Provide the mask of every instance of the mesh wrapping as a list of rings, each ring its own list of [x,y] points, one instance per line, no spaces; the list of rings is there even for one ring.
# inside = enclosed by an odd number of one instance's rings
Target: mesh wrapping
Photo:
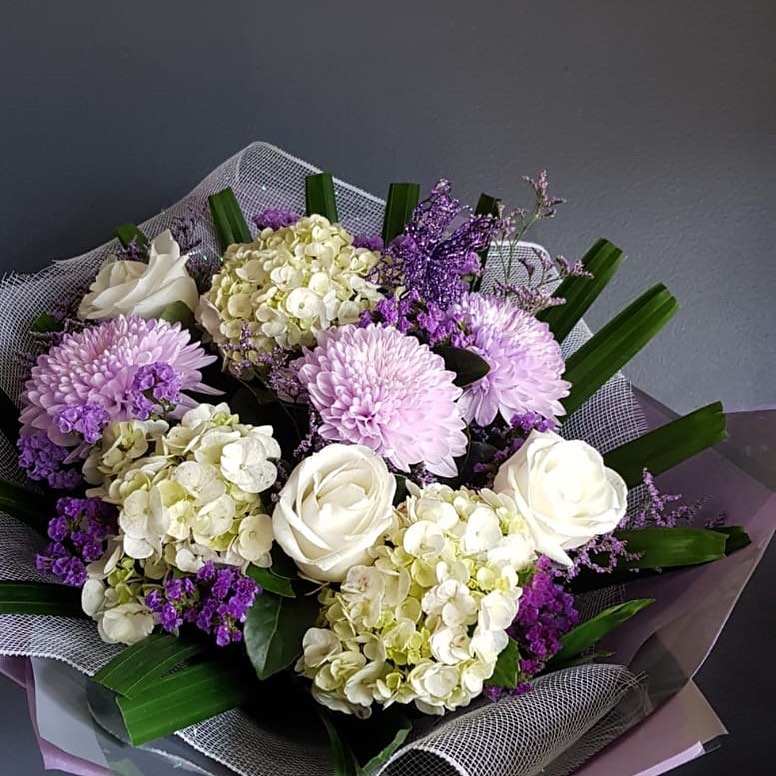
[[[570,772],[646,714],[643,687],[623,666],[592,665],[573,668],[535,680],[533,692],[494,704],[487,703],[429,724],[379,772],[387,776],[415,776],[453,774],[464,776],[526,776],[540,772],[560,776]],[[199,751],[244,776],[308,776],[330,772],[328,747],[315,739],[262,728],[242,710],[233,710],[178,732],[178,736]],[[26,371],[16,354],[33,349],[29,328],[37,316],[85,289],[106,257],[118,247],[114,240],[81,256],[59,261],[35,275],[9,274],[0,279],[0,309],[3,315],[0,336],[0,385],[12,399],[18,399]],[[256,142],[222,164],[184,199],[141,225],[142,230],[153,237],[192,207],[203,210],[207,196],[230,185],[248,219],[270,205],[304,212],[304,177],[319,170],[270,145]],[[91,676],[119,652],[122,647],[101,642],[93,623],[86,620],[13,615],[0,617],[0,654],[58,659]],[[617,374],[563,425],[564,436],[584,439],[604,452],[639,435],[645,425],[624,376]],[[12,518],[0,512],[0,579],[43,580],[32,564],[41,539]],[[341,222],[354,234],[379,234],[385,202],[343,182],[334,181]],[[209,257],[219,253],[207,211],[193,232],[201,241],[197,251]],[[20,480],[14,451],[0,435],[0,477]],[[614,588],[585,601],[585,616],[590,616],[619,598]],[[564,343],[564,355],[574,352],[591,334],[581,322]],[[530,255],[535,247],[526,245],[519,249]]]

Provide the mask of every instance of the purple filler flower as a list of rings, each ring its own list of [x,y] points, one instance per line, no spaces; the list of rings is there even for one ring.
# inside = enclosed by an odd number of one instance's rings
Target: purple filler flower
[[[254,217],[253,220],[259,230],[269,228],[276,231],[281,228],[291,226],[300,220],[300,216],[289,209],[283,208],[267,208]]]
[[[475,420],[481,426],[490,425],[499,413],[507,423],[515,416],[530,412],[551,420],[565,412],[559,400],[567,395],[570,384],[561,378],[565,366],[559,345],[553,337],[548,325],[512,305],[507,299],[470,292],[450,312],[465,321],[474,338],[471,349],[481,355],[489,364],[490,370],[486,376],[466,389],[461,401],[466,420]]]
[[[48,534],[51,541],[43,552],[36,556],[35,565],[39,570],[49,572],[61,578],[65,585],[82,586],[87,579],[85,565],[99,559],[105,552],[107,539],[115,534],[117,527],[117,511],[115,507],[104,502],[98,498],[83,499],[66,497],[57,501],[57,516],[49,521]]]
[[[402,267],[407,288],[417,290],[423,299],[436,302],[444,308],[459,300],[467,287],[464,276],[480,271],[479,253],[488,246],[498,224],[498,220],[489,215],[473,215],[452,196],[450,183],[443,179],[436,184],[429,198],[417,206],[402,235],[389,245],[385,251],[399,261]]]
[[[78,486],[82,479],[80,471],[73,467],[67,467],[64,463],[70,451],[66,448],[56,444],[50,440],[45,432],[41,431],[23,433],[17,441],[17,445],[19,452],[19,464],[30,479],[46,481],[50,487],[56,490],[71,490]]]
[[[440,476],[455,476],[457,470],[453,459],[465,452],[467,443],[463,420],[457,402],[462,390],[453,384],[455,374],[446,370],[443,359],[413,337],[405,336],[396,329],[370,325],[365,328],[345,326],[326,331],[319,338],[319,345],[300,360],[299,378],[321,420],[318,432],[323,439],[365,445],[388,460],[399,470],[407,472],[412,464],[423,463],[429,471]]]

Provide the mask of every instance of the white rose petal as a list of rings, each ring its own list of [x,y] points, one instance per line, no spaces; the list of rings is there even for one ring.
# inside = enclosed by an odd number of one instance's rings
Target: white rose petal
[[[150,243],[148,263],[133,261],[119,261],[112,257],[101,269],[79,307],[78,314],[80,318],[90,320],[113,317],[120,314],[140,316],[144,318],[159,317],[166,307],[175,302],[182,302],[193,311],[197,308],[199,299],[195,283],[186,270],[187,255],[180,255],[180,249],[170,231],[166,230]]]
[[[577,548],[596,536],[607,533],[617,528],[627,509],[627,486],[620,475],[605,466],[599,452],[581,440],[567,441],[555,433],[533,431],[521,448],[501,466],[494,482],[494,491],[505,491],[512,495],[532,534],[538,551],[565,565],[572,565],[566,550]]]
[[[357,445],[332,444],[302,461],[294,470],[280,493],[272,518],[275,540],[295,562],[304,575],[316,581],[342,581],[351,567],[370,562],[369,551],[393,523],[392,504],[396,484],[384,461],[368,448]]]

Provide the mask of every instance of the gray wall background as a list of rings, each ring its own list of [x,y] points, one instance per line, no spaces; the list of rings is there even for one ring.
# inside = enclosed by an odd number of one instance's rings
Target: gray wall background
[[[663,280],[679,298],[684,310],[626,369],[635,383],[680,412],[722,397],[729,410],[776,403],[776,359],[774,355],[776,110],[773,98],[776,69],[776,6],[768,0],[623,1],[489,2],[294,3],[224,2],[6,2],[0,8],[0,268],[31,271],[104,242],[118,223],[141,220],[181,197],[215,165],[254,139],[267,139],[355,184],[383,196],[390,180],[415,179],[428,186],[444,174],[463,198],[474,199],[482,189],[522,203],[527,196],[518,176],[548,167],[555,192],[570,200],[555,219],[532,236],[553,251],[575,259],[599,236],[608,236],[632,256],[588,318],[595,329],[654,282]],[[763,625],[752,610],[739,627],[752,629],[752,640]],[[754,737],[748,744],[761,749],[773,743]]]

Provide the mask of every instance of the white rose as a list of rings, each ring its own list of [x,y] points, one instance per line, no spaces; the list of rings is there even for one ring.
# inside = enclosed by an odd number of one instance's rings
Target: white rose
[[[599,452],[581,440],[567,441],[555,433],[533,431],[519,450],[501,466],[494,482],[494,491],[510,491],[534,538],[537,551],[565,565],[571,565],[572,561],[565,551],[579,547],[595,536],[613,531],[623,519],[627,505],[627,486],[620,475],[605,466]]]
[[[135,644],[150,635],[154,627],[154,615],[145,605],[135,602],[128,603],[120,604],[99,615],[98,630],[101,637],[106,643],[123,643],[129,645]]]
[[[89,320],[113,317],[120,314],[140,316],[144,318],[158,317],[170,304],[180,301],[193,311],[198,307],[198,295],[195,282],[186,270],[187,255],[181,255],[179,246],[172,237],[171,232],[166,229],[149,246],[149,262],[116,260],[113,256],[103,265],[79,307],[78,317]]]
[[[304,575],[316,581],[343,581],[351,566],[370,564],[369,551],[393,522],[392,505],[396,484],[384,461],[365,446],[355,445],[331,444],[302,461],[294,470],[280,493],[273,515],[272,522],[276,541],[295,562]]]

